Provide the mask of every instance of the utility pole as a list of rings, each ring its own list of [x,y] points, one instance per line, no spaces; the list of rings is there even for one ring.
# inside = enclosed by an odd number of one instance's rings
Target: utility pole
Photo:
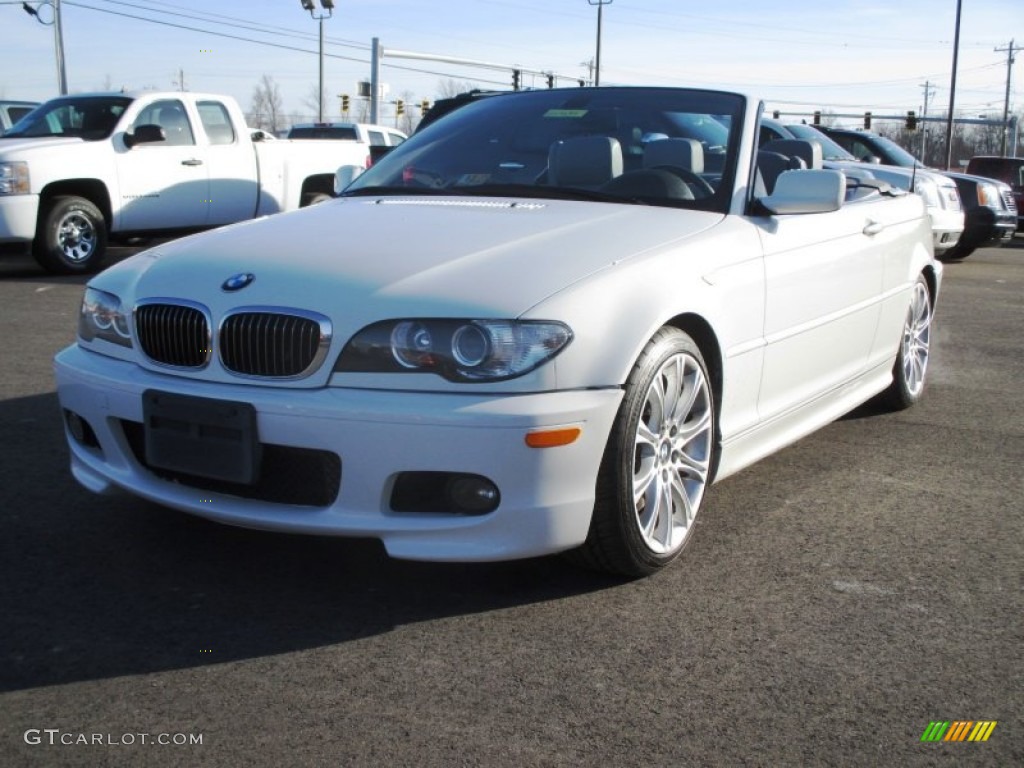
[[[1012,67],[1014,63],[1014,39],[1012,39],[1007,47],[993,49],[997,52],[1007,52],[1007,68],[1006,87],[1004,103],[1003,124],[1001,139],[1001,155],[1005,157],[1007,153],[1007,140],[1009,108]]]
[[[186,91],[184,75],[183,68],[179,68],[178,79],[174,84],[178,86],[178,90],[182,92]]]
[[[922,118],[927,117],[930,98],[935,92],[934,86],[927,80],[924,85],[919,86],[924,89],[924,100],[922,112]],[[921,143],[921,162],[928,166],[926,154],[927,148],[927,136],[928,132],[926,120],[921,120],[921,132],[922,136]]]
[[[603,6],[611,4],[614,0],[588,0],[588,4],[597,6],[598,10],[597,15],[597,31],[596,54],[596,61],[594,75],[594,87],[599,86],[601,63],[602,14]]]
[[[957,0],[954,45],[952,64],[949,109],[946,131],[946,169],[951,171],[952,157],[952,138],[954,119],[955,96],[961,21],[962,0]]]

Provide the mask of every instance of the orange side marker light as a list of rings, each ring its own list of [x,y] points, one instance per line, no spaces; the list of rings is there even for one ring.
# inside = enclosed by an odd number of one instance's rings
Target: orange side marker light
[[[529,447],[538,448],[558,447],[571,444],[578,438],[582,431],[581,427],[564,427],[528,432],[525,436],[525,442]]]

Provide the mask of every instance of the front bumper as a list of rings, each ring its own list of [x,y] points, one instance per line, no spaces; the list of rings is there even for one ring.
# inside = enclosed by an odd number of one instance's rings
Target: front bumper
[[[966,228],[961,238],[961,242],[972,247],[982,247],[997,246],[1012,240],[1017,224],[1017,217],[1009,211],[995,211],[991,208],[983,207],[976,210],[969,215]]]
[[[90,448],[67,432],[73,474],[82,485],[98,494],[121,489],[160,504],[224,523],[260,529],[312,534],[379,538],[392,556],[428,560],[498,560],[541,555],[581,545],[589,528],[598,469],[622,392],[616,389],[502,395],[396,392],[333,388],[315,390],[207,383],[159,374],[73,346],[59,352],[54,361],[60,404],[86,421],[99,445]],[[341,458],[341,479],[337,495],[330,504],[318,507],[247,498],[163,478],[143,466],[123,423],[142,424],[142,393],[147,389],[250,403],[256,408],[258,437],[261,443],[330,452]],[[398,473],[411,471],[470,473],[489,478],[500,490],[501,502],[495,511],[480,516],[440,513],[398,513],[390,508],[391,491]],[[532,449],[524,443],[526,431],[564,425],[582,427],[581,437],[568,446]]]
[[[0,243],[31,242],[35,236],[39,203],[39,196],[31,194],[11,195],[0,196]]]

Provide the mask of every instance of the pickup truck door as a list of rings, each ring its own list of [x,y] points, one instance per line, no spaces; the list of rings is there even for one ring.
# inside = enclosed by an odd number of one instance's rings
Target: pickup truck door
[[[122,231],[167,229],[205,226],[207,222],[209,193],[207,148],[197,143],[194,126],[183,101],[175,99],[162,99],[146,105],[137,115],[128,131],[145,124],[154,124],[164,128],[166,141],[140,144],[128,149],[120,138],[115,138],[116,161],[120,190],[120,216],[118,230]]]
[[[766,280],[765,326],[766,349],[758,409],[761,420],[769,419],[810,400],[854,378],[865,368],[878,325],[883,281],[883,250],[876,239],[884,233],[885,203],[846,203],[839,210],[826,213],[766,216],[754,219],[762,240]]]
[[[259,194],[257,159],[255,149],[245,126],[235,126],[227,106],[218,100],[207,99],[196,102],[196,106],[202,128],[208,140],[207,165],[210,188],[207,225],[215,226],[249,219],[255,216]]]

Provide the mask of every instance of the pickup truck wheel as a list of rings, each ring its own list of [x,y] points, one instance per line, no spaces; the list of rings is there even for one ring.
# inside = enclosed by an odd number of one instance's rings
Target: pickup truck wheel
[[[98,271],[106,250],[107,236],[105,222],[100,210],[87,199],[73,196],[60,196],[52,199],[42,213],[32,253],[40,265],[48,271],[56,273],[89,273]]]
[[[652,338],[636,363],[626,383],[625,394],[608,441],[597,481],[595,506],[586,542],[568,555],[582,565],[634,577],[647,575],[667,565],[678,556],[693,534],[695,519],[710,479],[715,447],[713,394],[707,368],[700,351],[692,339],[678,328],[664,327]]]
[[[915,404],[922,397],[930,352],[930,346],[932,314],[932,301],[927,282],[923,276],[919,276],[913,289],[899,348],[893,368],[893,382],[883,395],[885,403],[894,410],[903,410]]]

